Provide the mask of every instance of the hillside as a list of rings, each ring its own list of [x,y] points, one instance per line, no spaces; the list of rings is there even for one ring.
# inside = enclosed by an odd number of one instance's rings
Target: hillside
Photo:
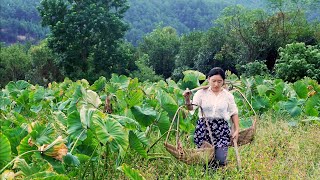
[[[164,1],[152,0],[145,1],[139,0],[128,0],[129,9],[127,11],[124,20],[129,24],[130,28],[126,35],[126,39],[135,45],[145,34],[150,32],[159,25],[167,26],[171,26],[176,29],[179,34],[184,34],[196,30],[206,30],[213,26],[213,22],[219,15],[222,10],[229,5],[238,4],[251,8],[265,7],[264,5],[266,1],[262,0],[237,0],[233,1],[209,0],[162,0]],[[2,0],[0,14],[0,41],[9,44],[19,42],[36,42],[44,38],[49,31],[41,26],[41,20],[38,12],[36,8],[39,4],[41,0]],[[315,7],[309,13],[309,19],[312,20],[319,18],[318,12],[316,6],[312,6]]]
[[[218,17],[221,10],[230,4],[225,3],[224,1],[216,0],[181,0],[177,1],[169,0],[160,1],[154,0],[145,1],[137,0],[129,0],[128,2],[129,8],[124,19],[129,25],[131,29],[127,32],[126,39],[134,44],[136,44],[143,35],[152,31],[159,24],[172,26],[180,33],[187,33],[193,30],[206,30],[212,26],[212,21]],[[17,42],[35,42],[44,38],[49,29],[41,27],[41,20],[38,12],[36,8],[39,4],[41,0],[30,0],[26,1],[22,0],[2,0],[0,16],[1,32],[0,41],[9,44]]]
[[[40,23],[40,17],[36,7],[39,4],[40,0],[27,0],[29,1],[21,0],[2,0],[0,6],[1,9],[0,14],[0,25],[1,29],[0,34],[0,41],[9,44],[19,42],[27,42],[25,41],[34,42],[43,39],[48,31],[47,29],[42,27]]]

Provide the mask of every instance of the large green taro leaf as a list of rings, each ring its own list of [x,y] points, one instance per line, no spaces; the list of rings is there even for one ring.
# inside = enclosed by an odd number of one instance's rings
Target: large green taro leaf
[[[136,105],[140,105],[143,101],[143,95],[144,95],[142,90],[139,89],[135,90],[129,91],[129,93],[127,97],[126,96],[126,101],[129,107],[130,108]]]
[[[13,127],[6,129],[5,129],[4,133],[5,135],[8,139],[10,141],[11,149],[12,154],[18,154],[16,147],[20,144],[21,141],[28,133],[26,129],[21,127],[17,127],[11,128]],[[1,143],[0,145],[1,147]]]
[[[72,166],[76,166],[76,167],[80,165],[80,162],[77,156],[73,155],[69,152],[68,152],[66,156],[63,157],[64,164],[65,163],[68,165]]]
[[[274,87],[274,94],[270,96],[270,103],[273,104],[280,101],[285,101],[286,99],[285,94],[284,96],[285,84],[282,80],[278,80],[278,79],[274,81],[277,84]]]
[[[123,126],[127,129],[133,129],[131,130],[140,129],[141,125],[140,127],[139,121],[138,123],[136,120],[126,116],[123,116],[110,114],[111,117],[115,119]]]
[[[206,77],[203,73],[196,71],[192,70],[188,70],[183,72],[184,76],[182,83],[182,87],[180,88],[184,89],[188,88],[191,89],[195,88],[199,86],[200,86],[200,82],[198,81],[203,80],[207,79],[206,78]]]
[[[90,108],[82,107],[80,110],[80,117],[82,125],[85,129],[90,129],[92,121],[92,117],[94,113],[96,110],[92,108]]]
[[[44,144],[47,144],[53,141],[52,137],[54,132],[54,130],[51,124],[44,125],[37,122],[33,125],[32,130],[30,134],[30,135],[34,141],[38,146],[40,146]]]
[[[317,94],[309,98],[306,102],[305,107],[305,111],[306,115],[311,116],[319,116],[320,102],[320,94]]]
[[[294,117],[300,115],[302,111],[301,106],[305,101],[300,99],[299,101],[297,98],[293,97],[291,98],[286,102],[284,104],[285,109],[289,112],[290,115]]]
[[[6,86],[6,88],[13,97],[17,97],[18,94],[22,91],[31,86],[32,85],[27,82],[23,80],[20,80],[16,82],[9,82]]]
[[[299,98],[306,99],[308,95],[308,92],[307,85],[301,80],[296,82],[293,85],[294,90],[295,90]]]
[[[117,76],[119,75],[113,74],[112,75],[112,76],[110,80],[110,83],[112,83],[119,87],[120,89],[127,88],[129,86],[130,80],[129,78],[123,75]]]
[[[17,148],[19,155],[20,155],[29,151],[36,150],[38,149],[36,145],[32,144],[29,144],[29,139],[31,138],[30,134],[28,135],[22,139],[18,147]],[[27,161],[31,161],[31,157],[32,153],[28,153],[24,155],[21,158],[25,159]]]
[[[129,144],[130,148],[139,153],[141,156],[146,157],[147,157],[147,153],[144,147],[143,146],[142,142],[140,142],[140,141],[136,134],[132,131],[130,131],[129,134]]]
[[[257,85],[257,87],[256,87],[259,94],[259,96],[266,96],[266,92],[270,89],[267,85],[261,84],[262,85]]]
[[[79,112],[75,111],[70,114],[69,114],[67,119],[68,129],[67,131],[70,136],[75,139],[79,138],[79,140],[84,141],[87,137],[87,127],[82,124]]]
[[[258,97],[254,97],[253,100],[252,104],[253,108],[254,109],[259,111],[263,111],[265,109],[269,106],[268,98],[267,97],[263,97],[257,96]]]
[[[89,88],[92,90],[98,92],[104,90],[106,83],[107,82],[105,77],[101,76],[102,77],[98,77],[100,78],[94,82],[94,84]]]
[[[155,121],[157,112],[151,107],[145,106],[139,107],[141,106],[135,106],[131,108],[131,110],[135,118],[139,123],[141,125],[145,127],[149,126],[150,125]]]
[[[7,111],[8,106],[11,104],[11,100],[7,97],[0,97],[0,110],[5,111]]]
[[[171,118],[173,117],[175,113],[178,108],[178,106],[176,102],[170,94],[160,89],[161,90],[158,90],[157,94],[157,98],[162,108],[167,112],[168,112],[169,117]]]
[[[111,146],[119,148],[121,152],[121,150],[126,150],[128,146],[129,142],[128,141],[128,133],[127,131],[119,122],[112,118],[105,116],[102,114],[95,114],[93,117],[93,122],[95,125],[95,129],[96,135],[98,139],[102,144],[106,144],[110,143]]]
[[[163,111],[160,113],[159,114],[157,118],[157,125],[161,133],[162,134],[166,133],[169,129],[170,125],[170,120],[168,116],[168,113],[164,111]]]
[[[37,87],[37,89],[29,94],[29,99],[31,99],[35,102],[39,102],[44,99],[45,95],[45,89],[42,87]]]
[[[4,134],[0,133],[0,147],[1,145],[0,152],[0,167],[4,167],[5,164],[11,160],[11,148],[10,143],[8,139]]]
[[[100,98],[98,94],[95,92],[91,90],[87,90],[84,97],[84,101],[85,101],[87,106],[89,107],[93,107],[92,106],[96,108],[98,108],[100,105],[102,103]]]

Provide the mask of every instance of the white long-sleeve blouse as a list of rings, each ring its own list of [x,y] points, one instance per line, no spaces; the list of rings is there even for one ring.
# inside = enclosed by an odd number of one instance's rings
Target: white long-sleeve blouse
[[[210,87],[206,89],[199,90],[195,93],[192,102],[192,104],[197,104],[195,105],[201,106],[204,112],[204,116],[209,117],[220,119],[229,120],[232,115],[237,114],[238,114],[238,109],[234,99],[234,96],[228,91],[224,89],[217,95],[216,94],[212,92],[211,88]],[[199,109],[198,114],[199,118],[201,118],[202,114],[200,110]],[[194,106],[194,109],[198,107]]]

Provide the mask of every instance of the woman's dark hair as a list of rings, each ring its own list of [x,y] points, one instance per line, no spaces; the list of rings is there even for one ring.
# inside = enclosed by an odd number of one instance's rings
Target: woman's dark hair
[[[208,78],[215,75],[220,75],[224,81],[225,79],[225,73],[223,69],[219,67],[215,67],[211,69],[208,74],[207,77]]]

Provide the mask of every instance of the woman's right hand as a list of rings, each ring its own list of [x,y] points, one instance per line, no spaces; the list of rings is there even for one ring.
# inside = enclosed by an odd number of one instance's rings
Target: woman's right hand
[[[190,99],[192,92],[187,88],[183,93],[183,95],[185,99],[185,104],[187,105],[187,109],[189,110],[193,110],[193,106],[191,104]]]
[[[183,93],[183,95],[185,98],[186,99],[190,99],[190,97],[192,93],[189,89],[188,87]]]

